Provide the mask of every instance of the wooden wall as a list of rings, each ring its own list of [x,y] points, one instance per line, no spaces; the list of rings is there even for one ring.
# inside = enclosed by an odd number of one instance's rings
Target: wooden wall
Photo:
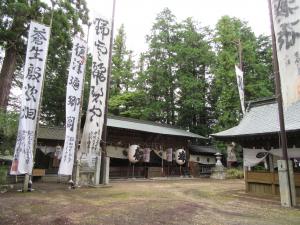
[[[245,178],[246,192],[258,193],[259,194],[279,195],[279,182],[278,173],[276,172],[256,172],[246,171],[245,174]],[[294,177],[296,189],[296,196],[300,198],[300,173],[294,173]]]

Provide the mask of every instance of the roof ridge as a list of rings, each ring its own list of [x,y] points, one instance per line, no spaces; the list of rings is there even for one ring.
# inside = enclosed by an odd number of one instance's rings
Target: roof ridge
[[[164,127],[175,129],[183,130],[188,131],[186,130],[185,129],[174,125],[161,123],[153,121],[143,120],[134,118],[118,116],[114,115],[108,115],[108,118],[113,119],[121,119],[119,120],[134,122],[147,124],[152,125]]]

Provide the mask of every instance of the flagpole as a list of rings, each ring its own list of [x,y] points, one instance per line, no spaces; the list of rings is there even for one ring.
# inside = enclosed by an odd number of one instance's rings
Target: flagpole
[[[287,142],[285,126],[282,97],[281,86],[279,67],[278,59],[277,55],[276,40],[274,26],[273,20],[273,16],[271,0],[268,0],[269,11],[271,30],[272,43],[273,61],[273,67],[275,79],[276,92],[276,96],[278,104],[278,108],[280,127],[280,132],[282,151],[284,161],[285,160],[287,168],[287,173],[288,187],[290,198],[290,203],[291,207],[293,205],[292,200],[292,194],[290,180],[291,179],[289,170],[287,146]]]
[[[101,177],[100,182],[105,185],[106,183],[105,179],[107,171],[106,170],[106,160],[107,152],[106,148],[107,142],[107,120],[108,108],[108,104],[110,85],[110,81],[112,70],[112,52],[113,42],[114,24],[115,10],[116,0],[113,0],[112,16],[111,23],[111,34],[110,38],[109,55],[109,62],[107,80],[106,96],[105,103],[105,109],[104,118],[102,142],[101,167],[101,172],[100,170]]]
[[[238,47],[239,61],[239,67],[241,71],[243,71],[242,66],[243,68],[242,57],[242,47],[241,40],[239,37],[238,42]]]

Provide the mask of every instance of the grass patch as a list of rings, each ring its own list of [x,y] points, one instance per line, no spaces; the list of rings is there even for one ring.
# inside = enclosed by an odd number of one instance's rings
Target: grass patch
[[[226,178],[231,179],[240,179],[244,178],[244,171],[241,169],[233,168],[229,168],[231,169],[227,169],[226,172]]]

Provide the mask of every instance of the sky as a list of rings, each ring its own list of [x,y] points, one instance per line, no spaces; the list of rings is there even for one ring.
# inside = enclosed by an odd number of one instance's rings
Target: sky
[[[249,25],[256,34],[256,35],[263,34],[270,35],[270,27],[268,9],[268,0],[116,0],[115,25],[114,35],[121,24],[124,24],[127,37],[126,45],[129,50],[133,50],[135,54],[139,54],[147,49],[147,45],[145,41],[145,36],[149,34],[152,26],[158,13],[162,11],[167,6],[176,17],[178,22],[190,17],[201,24],[203,26],[209,26],[213,28],[219,19],[224,15],[228,15],[232,17],[236,17],[248,22]],[[94,14],[99,14],[107,18],[111,18],[113,0],[87,0],[91,18],[92,18]]]

